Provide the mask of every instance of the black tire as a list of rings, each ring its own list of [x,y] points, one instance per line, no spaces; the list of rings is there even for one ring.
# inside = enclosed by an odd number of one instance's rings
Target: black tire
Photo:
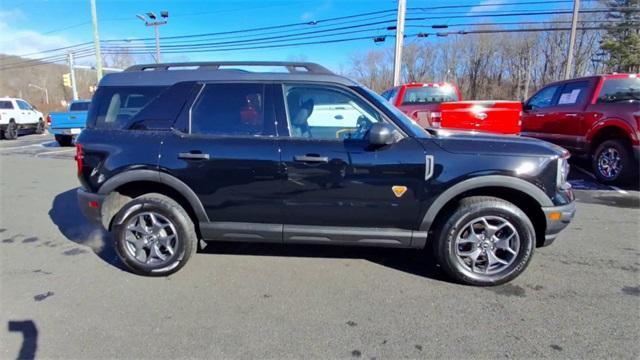
[[[197,244],[197,237],[194,225],[186,211],[175,201],[168,197],[161,194],[149,193],[133,199],[122,207],[114,219],[114,224],[111,229],[114,237],[116,252],[123,263],[134,273],[147,276],[166,276],[176,272],[184,266],[192,255],[196,252]],[[136,259],[127,249],[126,232],[126,224],[138,214],[149,212],[161,215],[171,222],[175,228],[177,237],[174,253],[167,257],[166,263],[158,264],[144,264]]]
[[[66,135],[55,135],[55,139],[61,147],[67,147],[72,146],[73,139],[72,136]]]
[[[41,119],[39,119],[37,126],[35,130],[35,133],[38,134],[44,134],[46,127],[44,121]]]
[[[638,168],[638,163],[635,159],[630,146],[625,140],[607,140],[600,144],[596,149],[592,157],[592,168],[595,175],[599,182],[606,184],[624,184],[631,183],[634,178],[637,178]],[[611,153],[617,154],[620,159],[617,163],[621,166],[615,174],[607,171],[605,156]]]
[[[535,230],[530,220],[524,212],[512,203],[493,197],[478,196],[465,198],[460,201],[457,208],[451,211],[449,215],[438,224],[433,245],[436,257],[446,274],[456,281],[467,285],[486,286],[491,286],[503,284],[512,280],[524,271],[530,262],[535,248]],[[457,250],[456,239],[458,235],[468,229],[467,224],[481,217],[487,217],[506,220],[512,225],[519,238],[518,251],[504,268],[497,272],[489,275],[472,271],[469,267],[464,265],[456,254]]]
[[[17,124],[12,120],[10,120],[10,121],[5,129],[4,134],[4,138],[8,140],[13,140],[17,138],[18,136],[18,131]]]

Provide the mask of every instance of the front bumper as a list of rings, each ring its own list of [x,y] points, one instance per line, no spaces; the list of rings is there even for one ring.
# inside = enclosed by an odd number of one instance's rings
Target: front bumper
[[[542,209],[545,215],[546,223],[545,239],[541,246],[546,246],[551,244],[562,230],[567,227],[575,215],[576,209],[575,202],[570,203],[562,206],[544,207]]]
[[[81,188],[77,190],[78,203],[81,211],[86,218],[93,222],[97,224],[102,224],[102,215],[101,210],[106,196],[89,192]]]

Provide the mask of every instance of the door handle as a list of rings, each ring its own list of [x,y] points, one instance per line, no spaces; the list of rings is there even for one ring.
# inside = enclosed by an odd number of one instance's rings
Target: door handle
[[[544,114],[536,113],[536,117],[543,117],[547,114]]]
[[[208,160],[210,159],[210,155],[205,153],[189,152],[183,153],[185,152],[177,154],[179,159],[196,160]]]
[[[303,155],[298,155],[293,157],[296,162],[313,163],[328,163],[328,157],[315,156]]]
[[[565,116],[570,117],[576,117],[579,115],[576,113],[566,113]]]

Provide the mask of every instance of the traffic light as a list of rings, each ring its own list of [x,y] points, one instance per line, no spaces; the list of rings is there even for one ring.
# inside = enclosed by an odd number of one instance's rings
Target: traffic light
[[[67,87],[71,87],[72,86],[71,82],[71,78],[70,73],[66,73],[64,74],[63,75],[63,85]]]

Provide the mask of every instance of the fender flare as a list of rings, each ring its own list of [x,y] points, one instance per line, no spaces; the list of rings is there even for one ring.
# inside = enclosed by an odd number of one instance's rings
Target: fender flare
[[[203,205],[197,195],[184,182],[173,176],[156,170],[142,169],[137,170],[130,170],[119,174],[107,180],[99,189],[98,194],[107,195],[119,187],[128,183],[139,181],[148,181],[157,183],[168,186],[182,195],[187,200],[194,212],[199,222],[208,222],[209,220]]]
[[[608,128],[616,128],[625,133],[632,142],[636,142],[640,140],[637,138],[636,133],[627,122],[618,118],[605,118],[607,119],[602,119],[593,125],[587,132],[585,137],[586,141],[590,144],[593,140],[603,129]]]
[[[436,217],[449,201],[463,193],[471,190],[489,187],[498,187],[507,188],[521,192],[529,196],[538,202],[541,207],[549,207],[554,205],[549,197],[538,187],[524,180],[518,178],[500,175],[491,175],[472,178],[461,182],[451,187],[438,196],[428,209],[419,227],[419,231],[429,231]]]

